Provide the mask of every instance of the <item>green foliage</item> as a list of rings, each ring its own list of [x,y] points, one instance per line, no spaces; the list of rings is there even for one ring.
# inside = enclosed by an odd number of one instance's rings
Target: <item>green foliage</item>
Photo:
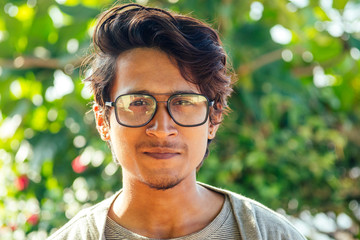
[[[303,6],[298,5],[300,1],[259,1],[215,0],[178,1],[152,0],[147,5],[167,8],[200,18],[218,29],[237,75],[230,103],[231,113],[224,120],[211,151],[198,175],[199,180],[235,191],[255,199],[274,209],[282,208],[289,214],[296,216],[307,210],[313,214],[322,212],[338,214],[345,213],[352,219],[353,227],[348,231],[359,239],[360,214],[360,156],[360,34],[357,25],[360,20],[360,5],[358,1],[336,0],[329,6],[323,1],[311,1]],[[90,34],[95,23],[94,19],[100,12],[114,4],[109,0],[13,0],[0,3],[0,183],[0,239],[42,239],[64,223],[81,209],[101,200],[121,187],[121,172],[113,162],[107,146],[99,139],[88,103],[91,99],[86,88],[81,82],[79,63],[86,54],[91,41]]]

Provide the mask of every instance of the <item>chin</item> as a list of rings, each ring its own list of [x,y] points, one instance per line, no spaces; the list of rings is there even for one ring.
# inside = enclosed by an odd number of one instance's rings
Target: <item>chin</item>
[[[174,176],[175,177],[169,178],[170,177],[164,178],[160,177],[156,179],[146,180],[143,181],[143,183],[150,187],[150,188],[158,190],[163,190],[163,191],[174,188],[176,186],[180,183],[183,179],[178,178]]]

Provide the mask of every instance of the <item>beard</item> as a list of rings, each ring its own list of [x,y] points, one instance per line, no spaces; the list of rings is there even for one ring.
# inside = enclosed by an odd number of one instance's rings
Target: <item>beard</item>
[[[166,177],[168,178],[162,178],[160,177],[156,179],[146,180],[142,180],[143,183],[151,188],[158,190],[163,190],[163,191],[174,188],[176,186],[180,183],[181,183],[183,179],[180,179],[176,177],[172,178]]]

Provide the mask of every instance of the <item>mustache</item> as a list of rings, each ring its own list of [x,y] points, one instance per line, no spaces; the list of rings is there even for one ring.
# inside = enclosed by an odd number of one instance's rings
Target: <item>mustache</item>
[[[156,141],[143,141],[136,144],[135,147],[138,151],[138,149],[155,148],[166,148],[180,150],[186,151],[188,148],[188,147],[185,143],[181,143],[166,141],[162,142]]]

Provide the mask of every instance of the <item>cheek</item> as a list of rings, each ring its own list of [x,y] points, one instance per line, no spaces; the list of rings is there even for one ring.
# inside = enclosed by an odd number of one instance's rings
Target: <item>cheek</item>
[[[135,130],[134,132],[134,129],[127,128],[122,126],[117,123],[116,119],[111,119],[110,122],[110,138],[112,150],[116,157],[118,162],[121,164],[121,163],[126,157],[127,156],[131,156],[134,154],[133,147],[131,147],[135,145],[136,134],[137,135]]]
[[[130,131],[124,127],[113,129],[110,135],[111,137],[111,142],[112,152],[121,168],[126,169],[137,169],[137,162],[136,160],[138,156],[135,147],[136,143],[139,138],[137,134],[134,130]]]
[[[200,161],[202,161],[206,151],[207,145],[208,130],[206,126],[197,130],[193,129],[190,129],[190,133],[188,137],[187,136],[188,141],[187,145],[189,146],[190,154],[194,154],[193,157],[199,160]]]

